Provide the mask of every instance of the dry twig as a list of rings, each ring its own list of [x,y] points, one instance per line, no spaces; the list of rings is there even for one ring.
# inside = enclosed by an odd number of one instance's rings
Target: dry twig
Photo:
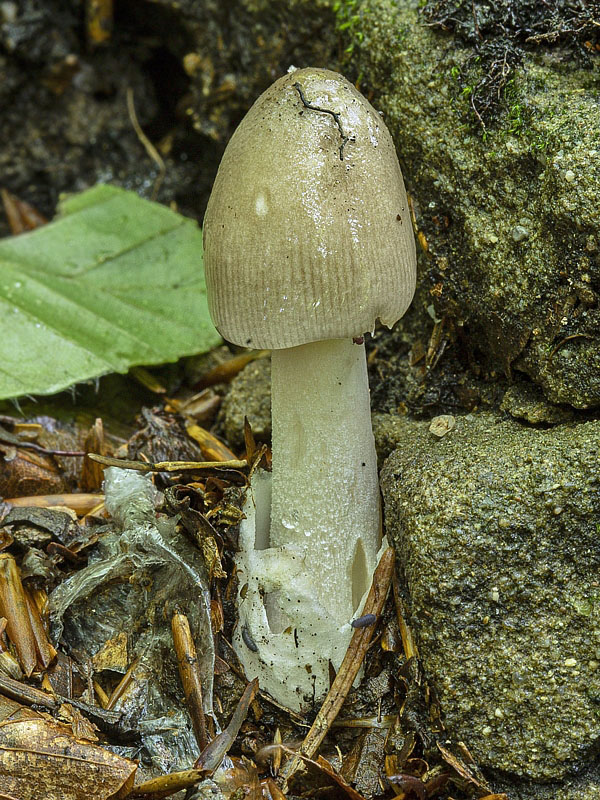
[[[284,777],[283,792],[287,792],[289,780],[300,766],[303,757],[310,758],[314,756],[339,712],[357,675],[368,649],[375,627],[374,625],[355,629],[347,651],[339,670],[327,696],[300,748],[299,753],[285,765],[282,771]],[[372,584],[362,614],[373,614],[378,617],[382,612],[394,571],[394,550],[388,547],[383,554],[373,576]]]

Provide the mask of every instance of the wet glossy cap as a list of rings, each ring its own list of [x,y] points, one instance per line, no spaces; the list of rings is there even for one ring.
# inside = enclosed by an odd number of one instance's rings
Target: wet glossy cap
[[[237,344],[261,348],[285,348],[320,340],[358,336],[373,329],[377,318],[390,328],[405,312],[414,294],[416,268],[414,239],[403,181],[393,141],[380,115],[344,77],[329,70],[310,68],[292,71],[278,80],[260,96],[239,125],[225,150],[208,204],[204,224],[204,256],[210,313],[217,328],[226,339]]]

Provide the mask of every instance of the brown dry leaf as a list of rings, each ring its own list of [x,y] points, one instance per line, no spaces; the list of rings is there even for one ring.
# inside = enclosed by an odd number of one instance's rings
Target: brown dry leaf
[[[414,731],[409,731],[404,738],[404,742],[399,753],[391,754],[385,756],[385,773],[388,778],[403,773],[413,751],[416,745],[416,735]]]
[[[390,623],[385,626],[381,639],[381,648],[386,652],[398,653],[402,651],[402,641],[398,627],[396,623]]]
[[[71,698],[78,695],[82,692],[84,687],[75,662],[67,655],[59,651],[57,655],[56,661],[44,675],[44,683],[41,687],[52,694],[56,693],[65,698]]]
[[[218,365],[204,374],[194,386],[194,390],[198,391],[209,386],[231,381],[248,363],[258,358],[262,358],[268,355],[270,351],[265,350],[259,351],[250,351],[234,357]]]
[[[41,716],[16,720],[8,719],[0,724],[0,785],[5,793],[21,800],[88,800],[92,797],[96,800],[118,800],[127,796],[133,785],[137,764],[93,744],[75,740],[69,727]]]
[[[404,800],[409,797],[417,798],[417,800],[426,800],[427,796],[427,791],[425,785],[420,778],[406,774],[393,776],[390,780],[393,784],[394,791],[397,793],[394,800]]]
[[[212,389],[206,389],[189,398],[182,400],[175,397],[166,399],[166,411],[179,413],[185,416],[193,419],[197,422],[204,422],[212,419],[221,402],[221,397],[215,393]]]
[[[35,711],[7,697],[3,694],[0,694],[0,724],[5,721],[20,721],[24,719],[29,719],[42,717],[45,715]]]
[[[99,493],[82,493],[80,494],[63,494],[41,495],[7,498],[5,502],[10,505],[16,507],[27,507],[50,508],[62,507],[70,509],[80,516],[86,515],[103,503],[104,499],[104,495]]]
[[[257,448],[256,443],[248,417],[244,416],[244,435],[246,459],[249,464],[252,464]]]
[[[97,729],[95,725],[88,720],[80,711],[69,703],[63,703],[59,708],[58,712],[60,719],[70,726],[73,736],[79,740],[85,740],[91,742],[98,741],[98,737],[96,734]]]
[[[364,797],[347,783],[341,775],[337,773],[333,767],[326,759],[319,755],[315,760],[311,759],[301,754],[298,754],[302,761],[313,774],[316,774],[325,780],[328,785],[332,783],[340,789],[344,796],[350,800],[364,800]]]
[[[247,715],[251,705],[258,691],[258,681],[256,677],[247,685],[225,730],[215,737],[202,752],[196,761],[193,767],[209,772],[214,772],[232,746]]]
[[[25,495],[53,494],[64,491],[67,487],[67,480],[60,474],[56,463],[52,457],[28,450],[17,448],[15,457],[8,461],[0,459],[0,495],[4,497],[19,497]]]
[[[32,230],[47,223],[48,220],[32,206],[6,190],[2,189],[0,193],[6,214],[12,234],[16,235],[26,231]]]
[[[438,742],[437,746],[447,764],[466,781],[480,790],[488,792],[490,791],[489,787],[484,780],[474,776],[472,772],[463,761]]]
[[[104,476],[104,470],[101,464],[85,457],[83,460],[80,483],[80,488],[85,492],[94,492],[101,489]],[[84,444],[84,451],[87,453],[98,453],[102,455],[108,455],[108,449],[105,442],[103,424],[101,418],[97,418],[87,434]]]
[[[105,669],[112,670],[118,672],[125,672],[129,664],[128,646],[128,639],[126,631],[122,631],[112,638],[106,641],[102,647],[92,656],[92,663],[95,672],[100,672]]]
[[[354,775],[350,781],[344,770],[341,770],[345,779],[352,784],[357,791],[368,797],[372,797],[381,794],[382,779],[384,772],[385,745],[388,731],[384,729],[372,728],[366,730],[360,740],[360,754]]]
[[[276,783],[270,778],[261,780],[262,799],[267,800],[285,800],[286,797]]]
[[[56,658],[57,652],[49,640],[47,632],[39,610],[31,594],[28,589],[24,588],[24,591],[29,617],[30,626],[34,636],[38,665],[46,670]]]
[[[21,667],[26,676],[30,676],[37,665],[37,658],[35,636],[31,626],[27,601],[21,580],[19,570],[14,559],[10,554],[2,553],[0,557],[0,614],[7,619],[6,630],[9,639],[14,644]]]
[[[14,538],[8,529],[4,528],[0,528],[0,551],[4,550],[11,546],[14,542]]]
[[[7,650],[0,651],[0,675],[4,675],[18,681],[24,677],[18,660],[13,656],[11,652]]]
[[[106,43],[110,39],[112,32],[114,23],[113,16],[113,3],[109,0],[90,0],[86,5],[86,31],[89,45],[92,47]]]
[[[151,392],[159,395],[166,394],[167,389],[155,375],[144,367],[138,366],[134,366],[129,369],[129,375]]]
[[[224,609],[219,595],[214,595],[211,597],[210,610],[211,627],[214,634],[220,633],[224,630],[225,620]]]
[[[146,796],[152,798],[152,800],[159,800],[195,785],[204,777],[204,772],[196,769],[184,770],[186,771],[175,772],[150,779],[140,784],[134,788],[133,796]]]
[[[174,647],[177,657],[179,673],[184,692],[187,709],[192,721],[195,735],[199,747],[202,751],[208,745],[206,720],[203,707],[201,676],[198,661],[196,647],[188,619],[185,615],[179,612],[175,612],[172,617],[171,624]]]
[[[213,461],[229,461],[234,460],[238,457],[226,445],[215,436],[208,431],[196,424],[191,423],[186,426],[186,430],[188,434],[200,447],[203,456],[206,460]]]
[[[206,536],[202,541],[202,552],[204,560],[209,576],[209,582],[214,578],[226,578],[227,574],[223,569],[217,544],[213,536]]]
[[[232,766],[228,768],[219,768],[214,774],[212,779],[219,787],[223,796],[231,798],[240,796],[248,800],[260,800],[265,796],[258,775],[256,767],[253,763],[245,758],[231,757]]]

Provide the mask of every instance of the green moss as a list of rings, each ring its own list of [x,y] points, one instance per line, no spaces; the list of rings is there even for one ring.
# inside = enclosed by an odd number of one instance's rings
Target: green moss
[[[346,58],[350,56],[354,50],[355,46],[359,45],[363,42],[364,36],[362,29],[362,0],[336,0],[333,5],[333,11],[335,15],[335,26],[343,41],[343,52]]]
[[[461,70],[462,89],[468,98],[473,122],[484,132],[505,109],[508,89],[516,71],[528,53],[539,52],[559,44],[569,50],[580,66],[594,67],[597,59],[593,54],[600,36],[592,15],[584,2],[556,0],[551,13],[547,3],[540,3],[535,0],[507,0],[501,3],[491,3],[487,0],[475,0],[468,2],[461,0],[427,0],[421,7],[421,13],[430,26],[451,34],[456,42],[466,46],[466,57]],[[518,111],[514,110],[513,115],[518,124]]]
[[[427,252],[419,248],[421,285],[414,308],[414,317],[425,320],[415,334],[427,341],[420,331],[428,323],[427,308],[433,304],[436,319],[447,319],[446,331],[452,329],[469,350],[462,360],[477,363],[493,380],[500,370],[511,380],[518,369],[528,374],[552,402],[568,403],[579,410],[600,405],[600,344],[596,336],[600,319],[600,267],[598,202],[600,110],[596,75],[557,52],[525,54],[523,64],[513,68],[500,94],[500,104],[483,129],[473,116],[485,64],[469,46],[449,47],[449,36],[424,24],[415,3],[394,4],[388,0],[362,0],[363,43],[353,51],[352,67],[364,76],[363,84],[374,91],[377,105],[395,139],[403,172],[416,209],[417,224],[427,243]]]

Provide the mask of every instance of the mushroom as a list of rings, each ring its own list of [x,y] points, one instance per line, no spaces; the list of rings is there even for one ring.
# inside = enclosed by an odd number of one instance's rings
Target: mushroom
[[[328,661],[339,666],[350,637],[352,619],[360,616],[361,600],[370,585],[381,541],[379,488],[363,334],[374,329],[377,320],[390,327],[407,311],[415,286],[415,246],[402,176],[391,136],[378,112],[344,77],[327,69],[292,69],[260,95],[231,138],[222,159],[207,208],[204,224],[205,269],[210,313],[223,338],[239,345],[272,349],[272,476],[254,476],[237,562],[240,581],[239,621],[233,642],[250,678],[258,676],[262,687],[286,705],[296,708],[328,688]]]

